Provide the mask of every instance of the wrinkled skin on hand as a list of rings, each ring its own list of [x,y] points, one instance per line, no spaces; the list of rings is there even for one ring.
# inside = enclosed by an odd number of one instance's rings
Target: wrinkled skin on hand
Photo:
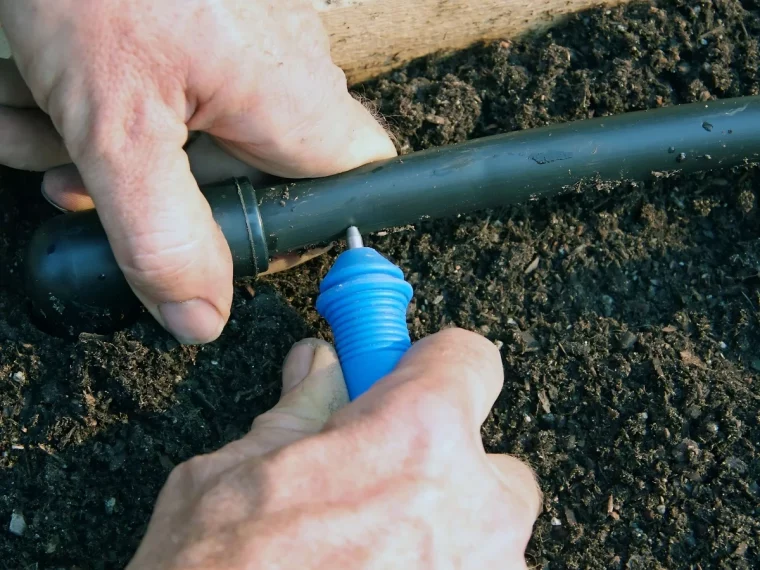
[[[542,501],[531,469],[511,456],[485,454],[479,430],[503,384],[501,357],[491,343],[476,334],[450,328],[417,343],[403,359],[395,371],[349,405],[337,358],[329,345],[312,339],[297,344],[288,356],[283,371],[283,394],[276,408],[254,420],[253,429],[246,437],[210,454],[195,458],[175,468],[159,497],[149,529],[128,570],[347,568],[354,570],[453,568],[480,570],[487,568],[526,569],[524,552]]]
[[[218,338],[229,316],[232,296],[232,262],[229,249],[200,191],[184,146],[190,131],[202,131],[234,157],[265,172],[291,178],[335,174],[396,153],[385,131],[367,110],[348,93],[344,74],[331,61],[329,42],[318,15],[308,0],[109,0],[23,0],[0,0],[0,16],[16,62],[3,62],[0,71],[0,163],[18,168],[47,171],[42,189],[51,200],[66,209],[96,208],[119,264],[133,290],[158,321],[184,343],[203,343]]]

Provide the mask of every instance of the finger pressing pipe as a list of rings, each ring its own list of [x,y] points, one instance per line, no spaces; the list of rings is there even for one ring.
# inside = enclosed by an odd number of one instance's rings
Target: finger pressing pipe
[[[115,328],[132,318],[140,310],[140,305],[117,263],[105,232],[95,210],[84,210],[56,216],[41,226],[34,234],[27,249],[26,266],[26,281],[33,307],[34,316],[41,319],[49,329],[66,334],[77,334],[81,332],[99,332]],[[270,263],[254,190],[247,178],[241,178],[204,186],[204,194],[231,250],[235,275],[254,276],[266,271]]]

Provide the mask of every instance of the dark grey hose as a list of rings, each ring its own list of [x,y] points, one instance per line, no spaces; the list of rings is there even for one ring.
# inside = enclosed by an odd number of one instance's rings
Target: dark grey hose
[[[688,172],[731,166],[760,159],[760,96],[693,104],[557,125],[491,137],[371,164],[341,175],[320,179],[293,182],[255,191],[247,180],[237,179],[203,189],[232,251],[236,275],[254,275],[266,269],[270,256],[342,237],[349,226],[358,226],[363,233],[526,200],[570,190],[582,180],[597,177],[608,180],[650,178],[653,173],[678,170]],[[28,290],[37,313],[51,319],[94,324],[96,315],[121,316],[138,305],[115,261],[95,211],[58,216],[39,228],[31,242],[26,261]]]

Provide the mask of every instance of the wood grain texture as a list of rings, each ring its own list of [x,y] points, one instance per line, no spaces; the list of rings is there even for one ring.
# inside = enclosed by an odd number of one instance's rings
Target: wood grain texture
[[[315,7],[320,13],[330,37],[334,61],[345,71],[350,83],[366,80],[421,56],[464,48],[480,41],[506,38],[515,39],[527,33],[546,30],[567,14],[600,5],[616,5],[630,0],[352,0],[312,0]],[[0,27],[0,57],[9,58],[11,54],[5,35]]]
[[[460,49],[481,41],[507,38],[514,39],[527,33],[546,30],[567,14],[600,5],[616,5],[629,0],[326,0],[314,0],[314,5],[321,13],[331,39],[334,61],[344,69],[351,83],[368,79],[416,58],[433,53]]]

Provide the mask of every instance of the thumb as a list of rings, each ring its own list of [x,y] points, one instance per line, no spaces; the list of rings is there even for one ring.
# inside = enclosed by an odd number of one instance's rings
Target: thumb
[[[309,436],[320,432],[333,413],[348,403],[348,395],[337,355],[331,345],[318,339],[306,339],[294,345],[287,357],[283,367],[282,380],[283,385],[281,398],[275,407],[255,419],[251,431],[242,442],[249,449],[248,454],[262,455]]]
[[[209,130],[221,147],[234,157],[263,171],[278,176],[292,178],[322,177],[337,174],[374,162],[395,157],[397,153],[390,134],[381,123],[381,119],[350,94],[344,85],[342,89],[338,88],[318,106],[300,116],[296,127],[278,130],[277,136],[264,145],[258,136],[256,142],[249,142],[227,128],[213,128]],[[290,116],[283,124],[293,120]]]
[[[231,442],[220,449],[206,456],[200,461],[196,458],[193,480],[201,484],[247,460],[257,458],[302,439],[320,432],[332,414],[348,403],[348,395],[337,355],[331,345],[318,339],[305,339],[295,344],[286,358],[282,374],[282,393],[279,402],[270,410],[256,417],[251,430],[245,437]]]

